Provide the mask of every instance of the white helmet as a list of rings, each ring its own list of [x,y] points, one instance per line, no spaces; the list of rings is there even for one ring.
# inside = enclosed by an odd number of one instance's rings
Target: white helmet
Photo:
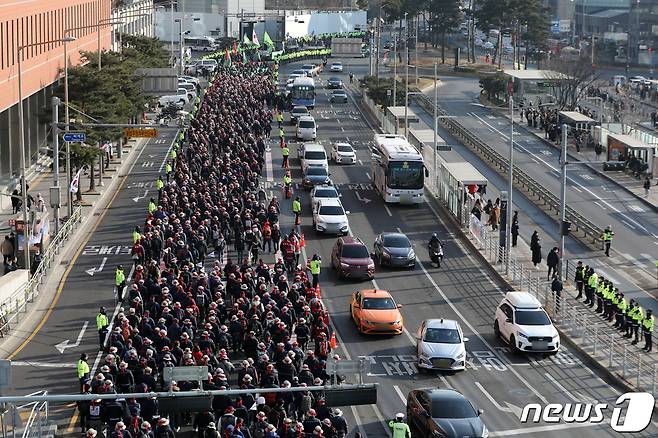
[[[404,414],[402,413],[397,413],[395,417],[395,419],[400,421],[404,419]]]

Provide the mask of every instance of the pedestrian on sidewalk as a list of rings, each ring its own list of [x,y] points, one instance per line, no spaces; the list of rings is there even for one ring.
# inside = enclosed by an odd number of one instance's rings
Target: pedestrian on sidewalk
[[[548,274],[547,279],[550,280],[552,275],[550,274],[557,275],[557,268],[559,264],[560,260],[559,254],[559,250],[557,247],[553,247],[549,253],[546,261],[548,268]]]
[[[36,206],[36,211],[41,213],[46,212],[46,204],[44,199],[41,193],[37,193]]]
[[[535,230],[531,236],[531,240],[530,247],[532,255],[532,261],[535,268],[540,264],[542,259],[540,239],[536,230]]]
[[[558,278],[557,274],[553,274],[553,279],[551,285],[551,290],[554,294],[555,306],[555,312],[556,314],[560,311],[561,295],[563,289],[563,285],[562,281]]]
[[[6,235],[3,241],[0,245],[0,252],[2,253],[3,257],[3,263],[6,264],[8,260],[12,257],[13,257],[14,251],[14,246],[10,239],[11,238],[7,235]]]
[[[519,211],[515,211],[513,215],[511,226],[512,243],[512,247],[516,247],[519,233],[518,212]]]
[[[650,193],[651,185],[651,180],[649,176],[647,176],[643,185],[645,193],[645,197],[648,198]]]

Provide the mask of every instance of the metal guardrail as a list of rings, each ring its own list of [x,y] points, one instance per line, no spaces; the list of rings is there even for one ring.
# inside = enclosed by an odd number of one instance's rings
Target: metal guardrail
[[[20,314],[26,312],[27,305],[32,302],[38,297],[41,286],[59,250],[81,220],[82,214],[82,207],[78,206],[73,212],[69,219],[63,224],[58,233],[51,241],[45,252],[42,255],[42,259],[39,265],[25,287],[18,290],[2,303],[0,303],[0,338],[8,334],[12,326],[19,323],[20,318]]]
[[[470,132],[454,118],[444,117],[450,115],[438,106],[437,110],[439,117],[438,122],[459,140],[476,151],[479,155],[492,164],[499,173],[507,175],[509,168],[509,163],[508,159]],[[514,166],[514,182],[528,193],[542,201],[544,206],[558,214],[560,210],[560,199],[536,181],[517,166]],[[604,230],[590,221],[571,207],[566,206],[566,219],[572,223],[573,230],[582,232],[584,238],[589,238],[593,244],[602,244],[601,236]],[[434,109],[434,103],[425,95],[412,95],[411,98],[416,100],[423,109],[433,115]]]
[[[35,401],[14,407],[16,410],[25,409],[30,409],[30,414],[21,434],[21,438],[40,438],[44,436],[44,433],[48,425],[48,401]],[[27,395],[29,396],[48,395],[48,391],[44,390]]]
[[[558,329],[612,374],[622,379],[639,391],[647,391],[658,397],[658,359],[640,350],[640,344],[632,345],[616,330],[598,314],[578,300],[572,297],[565,289],[558,298],[552,291],[549,283],[537,275],[537,271],[525,265],[521,259],[514,256],[509,259],[510,269],[507,279],[516,290],[528,291],[540,301]],[[507,261],[507,254],[504,248],[500,247],[497,233],[491,233],[471,224],[469,231],[476,241],[478,248],[493,267],[502,269]],[[562,267],[564,284],[573,284],[576,264],[567,260]],[[642,335],[640,329],[640,342]]]

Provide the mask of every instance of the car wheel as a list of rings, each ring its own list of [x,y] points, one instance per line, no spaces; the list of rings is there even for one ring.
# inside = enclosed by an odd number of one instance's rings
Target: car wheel
[[[497,320],[496,320],[493,327],[494,333],[496,338],[500,338],[500,333],[499,324]]]
[[[516,340],[514,335],[510,335],[509,343],[509,347],[511,348],[512,353],[518,353],[519,351],[517,347],[516,346]]]

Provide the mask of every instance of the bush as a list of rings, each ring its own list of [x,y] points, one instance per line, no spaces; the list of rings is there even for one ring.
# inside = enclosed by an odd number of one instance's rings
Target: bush
[[[481,76],[479,82],[482,92],[486,93],[488,98],[491,100],[501,101],[501,93],[507,93],[508,80],[504,77],[502,73],[496,73],[495,75],[491,75]]]
[[[388,90],[390,90],[392,94],[393,86],[393,78],[380,78],[379,80],[374,76],[365,76],[364,78],[359,80],[361,88],[365,89],[367,96],[373,100],[377,104],[383,106],[388,106],[392,105],[392,97],[387,94]],[[400,102],[404,102],[404,83],[399,81],[397,83],[396,98],[396,102],[399,106]]]

